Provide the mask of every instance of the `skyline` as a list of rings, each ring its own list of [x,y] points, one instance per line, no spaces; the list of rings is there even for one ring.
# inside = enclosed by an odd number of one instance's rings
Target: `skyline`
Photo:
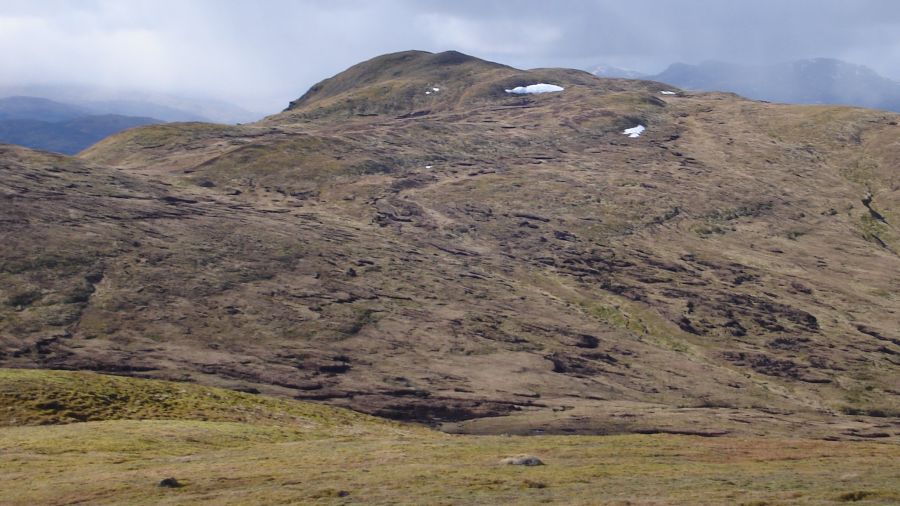
[[[590,68],[600,63],[654,74],[675,62],[696,63],[711,60],[748,64],[781,62],[814,57],[836,58],[867,66],[896,81],[900,75],[900,4],[871,0],[855,2],[765,1],[742,5],[704,0],[674,3],[656,0],[634,5],[598,0],[550,4],[529,0],[514,3],[462,1],[447,5],[433,1],[270,1],[259,7],[245,2],[200,0],[190,2],[89,0],[84,2],[4,0],[0,4],[0,47],[6,56],[0,85],[45,84],[73,84],[188,95],[229,101],[253,111],[271,113],[281,110],[315,83],[361,61],[384,53],[413,49],[438,52],[450,49],[521,68],[550,67]]]

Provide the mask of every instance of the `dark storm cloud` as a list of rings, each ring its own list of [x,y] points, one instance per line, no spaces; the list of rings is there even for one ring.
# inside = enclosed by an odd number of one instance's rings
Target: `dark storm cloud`
[[[429,1],[347,1],[128,0],[36,1],[0,0],[0,49],[3,55],[1,79],[5,84],[28,82],[76,82],[113,86],[201,93],[232,100],[254,109],[277,110],[315,82],[357,62],[382,53],[415,48],[435,51],[454,49],[521,67],[548,66],[589,67],[600,62],[654,73],[675,60],[693,63],[712,59],[748,63],[776,62],[818,56],[839,58],[870,66],[891,77],[900,77],[900,2],[867,0],[771,1],[630,1]]]

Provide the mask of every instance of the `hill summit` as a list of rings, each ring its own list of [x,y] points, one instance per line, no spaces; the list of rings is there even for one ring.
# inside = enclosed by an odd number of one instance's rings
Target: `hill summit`
[[[503,97],[506,89],[532,84],[537,80],[568,84],[583,84],[591,82],[588,74],[573,70],[550,69],[525,72],[511,67],[487,61],[454,51],[435,53],[420,51],[407,51],[380,56],[356,65],[311,87],[302,97],[292,102],[286,111],[313,117],[325,114],[354,115],[399,114],[420,114],[487,103]]]
[[[291,103],[288,110],[295,109],[311,102],[328,98],[347,92],[359,92],[373,85],[383,85],[388,82],[415,83],[437,83],[443,80],[457,81],[465,76],[503,69],[512,70],[511,68],[452,51],[436,54],[420,51],[408,51],[380,56],[353,66],[337,75],[315,85],[299,99]]]

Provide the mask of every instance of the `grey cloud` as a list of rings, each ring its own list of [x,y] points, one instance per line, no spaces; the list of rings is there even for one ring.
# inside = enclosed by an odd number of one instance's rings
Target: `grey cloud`
[[[714,1],[710,0],[574,1],[435,1],[431,0],[333,1],[144,0],[26,1],[0,1],[0,50],[3,54],[1,84],[32,82],[66,82],[196,93],[227,99],[256,110],[277,111],[315,82],[357,62],[387,52],[408,49],[442,50],[455,49],[521,67],[550,66],[588,67],[601,62],[653,73],[676,60],[693,63],[711,59],[747,63],[764,63],[819,56],[840,58],[870,66],[887,76],[900,77],[900,3],[887,0]]]

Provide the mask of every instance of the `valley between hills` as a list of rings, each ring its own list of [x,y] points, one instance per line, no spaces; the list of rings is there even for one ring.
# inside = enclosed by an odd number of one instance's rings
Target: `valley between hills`
[[[0,462],[10,473],[0,481],[14,504],[205,502],[678,504],[889,503],[899,501],[900,377],[900,115],[876,110],[753,102],[732,94],[687,92],[649,81],[606,79],[565,69],[520,70],[454,52],[407,51],[366,61],[316,85],[281,113],[244,126],[180,123],[138,127],[112,136],[72,157],[0,145]],[[520,453],[539,455],[547,465],[530,469],[496,464],[501,458]],[[551,82],[564,91],[516,96],[506,89]],[[186,486],[166,491],[154,486],[165,475],[179,476]],[[647,128],[636,137],[622,134],[639,124]]]

